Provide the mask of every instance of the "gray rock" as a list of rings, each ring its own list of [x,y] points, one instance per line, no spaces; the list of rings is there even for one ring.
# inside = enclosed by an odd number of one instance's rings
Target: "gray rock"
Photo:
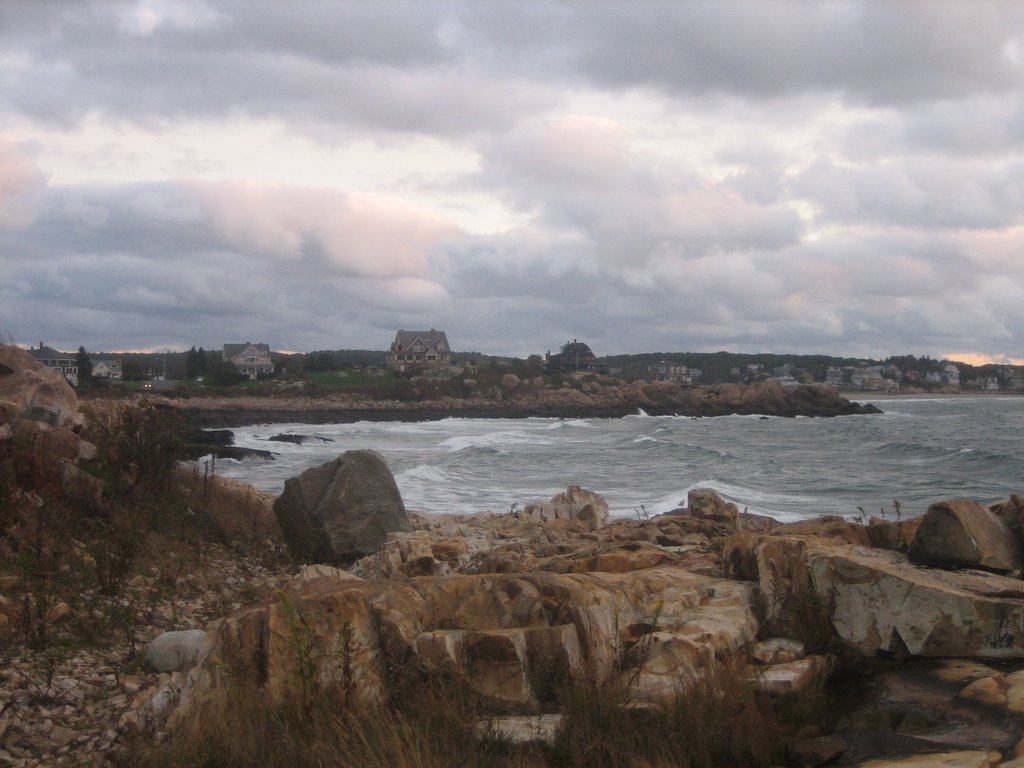
[[[166,672],[187,671],[205,654],[209,644],[205,630],[195,629],[180,631],[170,631],[157,636],[145,649],[145,659],[148,666],[158,672]]]
[[[274,511],[289,547],[296,556],[305,561],[332,563],[349,561],[378,551],[386,541],[389,532],[411,531],[413,527],[407,514],[394,478],[382,456],[373,451],[358,450],[346,452],[339,457],[287,480],[283,492],[274,503]]]

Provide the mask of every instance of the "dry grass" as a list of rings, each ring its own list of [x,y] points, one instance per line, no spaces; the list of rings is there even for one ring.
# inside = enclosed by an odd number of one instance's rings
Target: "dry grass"
[[[125,768],[166,768],[170,766],[296,768],[319,766],[382,768],[568,768],[601,766],[605,768],[714,768],[768,766],[781,754],[781,729],[774,703],[756,692],[745,664],[726,662],[709,667],[695,679],[682,684],[672,705],[659,709],[630,708],[628,691],[611,684],[588,684],[564,687],[560,699],[565,718],[554,745],[514,746],[475,730],[474,723],[486,719],[470,695],[453,682],[427,681],[404,687],[392,705],[364,713],[344,707],[341,696],[324,694],[312,703],[296,701],[277,706],[263,703],[258,690],[227,686],[196,705],[163,744],[137,750],[124,761]]]
[[[264,703],[257,689],[233,684],[213,692],[191,709],[188,716],[163,743],[155,746],[138,746],[122,758],[122,768],[168,768],[172,766],[196,766],[200,768],[298,768],[328,766],[335,768],[435,768],[538,768],[546,764],[537,749],[516,750],[504,742],[473,732],[478,713],[470,698],[440,692],[438,687],[427,684],[409,692],[410,699],[371,711],[353,711],[330,695],[323,695],[311,704],[295,701],[274,705]]]
[[[670,705],[660,708],[638,708],[629,706],[629,691],[614,685],[587,684],[565,690],[562,701],[566,720],[556,742],[551,764],[566,767],[600,766],[631,768],[642,766],[668,766],[688,768],[717,768],[770,765],[783,746],[778,713],[774,702],[757,691],[745,662],[734,659],[713,664],[701,670],[692,679],[680,680],[677,693]]]

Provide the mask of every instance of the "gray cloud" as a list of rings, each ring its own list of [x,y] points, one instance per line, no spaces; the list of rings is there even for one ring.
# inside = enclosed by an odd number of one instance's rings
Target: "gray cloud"
[[[289,349],[386,346],[396,327],[446,327],[455,347],[527,355],[584,336],[598,352],[736,349],[859,354],[972,352],[1024,358],[1024,172],[1024,8],[1005,2],[774,2],[768,11],[745,2],[623,3],[321,2],[104,0],[8,0],[0,5],[0,120],[7,127],[0,136],[0,332],[23,340],[95,348],[216,346],[226,340],[256,337]],[[394,147],[399,167],[411,136],[463,158],[464,168],[388,169],[387,182],[346,182],[281,180],[296,142],[324,150],[363,144]],[[240,131],[262,120],[280,125],[279,157],[252,157],[250,170],[195,181],[192,174],[220,167],[216,151],[178,138],[228,121]],[[151,153],[173,170],[157,179],[131,174]],[[52,183],[70,157],[88,181]],[[474,226],[472,213],[486,204],[502,223]],[[154,138],[150,146],[123,138],[121,131]],[[108,140],[83,142],[91,131]]]

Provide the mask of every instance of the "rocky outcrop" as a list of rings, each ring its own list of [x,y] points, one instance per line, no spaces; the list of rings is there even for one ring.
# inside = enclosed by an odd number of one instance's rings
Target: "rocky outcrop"
[[[467,396],[443,396],[428,400],[386,401],[340,394],[312,398],[303,395],[266,397],[192,397],[186,401],[166,400],[199,427],[226,427],[275,422],[336,423],[365,420],[382,421],[425,421],[453,417],[478,418],[557,417],[618,417],[637,413],[641,409],[650,415],[716,416],[729,414],[783,416],[831,416],[879,413],[875,406],[858,404],[841,397],[836,389],[822,385],[807,385],[795,389],[783,388],[773,381],[746,385],[728,384],[689,388],[666,382],[628,382],[603,376],[572,386],[556,386],[540,377],[532,380],[520,380],[511,373],[489,392],[476,385],[464,385]]]
[[[557,495],[547,502],[529,503],[519,512],[514,513],[516,517],[535,523],[546,522],[552,520],[576,520],[587,526],[590,530],[596,530],[609,522],[609,507],[604,497],[574,485],[568,487],[565,492]]]
[[[459,677],[500,711],[528,711],[551,699],[555,679],[610,674],[630,656],[637,700],[656,701],[672,696],[681,677],[722,654],[734,652],[756,638],[757,623],[751,610],[751,586],[666,566],[624,573],[451,575],[444,579],[418,577],[399,582],[353,582],[324,577],[290,583],[277,598],[228,617],[216,629],[215,655],[244,660],[245,668],[266,682],[267,694],[278,697],[302,682],[295,677],[293,660],[295,632],[311,633],[317,649],[347,648],[353,672],[351,695],[364,702],[380,702],[388,685],[388,671],[410,665],[424,672],[441,672]],[[337,683],[338,664],[331,654],[312,654],[318,661],[316,680],[322,688]]]
[[[832,734],[811,730],[787,744],[790,764],[809,765],[820,759],[854,765],[886,754],[888,760],[925,754],[939,763],[1006,753],[1019,739],[1024,716],[1024,608],[1024,587],[1019,579],[981,570],[924,568],[897,550],[873,548],[871,528],[832,516],[780,526],[741,513],[710,490],[694,490],[685,508],[647,520],[612,520],[595,528],[587,515],[553,513],[554,505],[595,505],[598,495],[572,486],[546,505],[502,515],[410,517],[412,530],[390,533],[380,549],[343,570],[322,565],[307,566],[275,595],[210,624],[211,659],[232,661],[234,673],[251,675],[272,699],[314,689],[333,692],[350,701],[376,705],[407,677],[438,675],[464,683],[494,715],[531,715],[531,719],[502,719],[513,729],[557,708],[558,681],[607,681],[625,687],[631,705],[657,705],[673,700],[683,683],[723,660],[741,661],[741,669],[751,669],[750,688],[770,697],[806,697],[820,691],[833,668],[845,672],[912,669],[927,663],[934,672],[910,696],[890,677],[874,686],[870,703],[855,684],[854,700],[841,705],[846,721]],[[191,686],[215,685],[209,661],[187,674]],[[913,733],[899,730],[918,710],[928,714]],[[886,541],[907,535],[902,523],[885,534]],[[303,665],[296,665],[296,648],[304,649]],[[542,720],[557,729],[557,716]],[[1003,534],[1016,541],[1008,523]]]
[[[724,557],[734,575],[756,578],[769,625],[792,635],[816,627],[826,631],[847,653],[862,656],[1024,658],[1024,587],[1020,580],[974,571],[950,571],[918,568],[900,553],[853,545],[843,545],[812,536],[753,535],[740,533],[726,541]]]
[[[0,345],[0,424],[12,422],[23,419],[41,421],[51,426],[60,428],[82,425],[81,417],[78,413],[78,399],[76,393],[61,374],[41,364],[27,352],[13,345]]]
[[[330,563],[350,561],[376,551],[385,543],[390,532],[411,531],[412,527],[393,476],[382,456],[372,451],[347,451],[336,459],[305,471],[297,477],[286,481],[284,491],[274,503],[274,511],[288,546],[295,556],[303,560]]]
[[[942,568],[977,568],[1002,573],[1020,570],[1020,543],[1015,538],[1007,524],[991,510],[974,501],[966,500],[951,500],[932,504],[923,517],[908,551],[909,558],[915,563]]]

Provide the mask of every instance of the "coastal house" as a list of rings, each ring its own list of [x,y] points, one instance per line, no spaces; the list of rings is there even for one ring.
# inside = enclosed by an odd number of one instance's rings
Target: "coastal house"
[[[243,344],[223,344],[223,358],[226,362],[230,362],[240,373],[250,379],[256,379],[260,376],[272,375],[275,369],[271,356],[269,345],[260,343],[256,344],[248,341]]]
[[[1024,390],[1024,369],[1017,367],[1007,367],[999,370],[997,374],[1001,381],[1002,388],[1017,391]]]
[[[677,383],[684,386],[692,386],[694,377],[692,371],[685,365],[669,362],[664,360],[659,363],[648,365],[645,371],[644,379],[652,381],[669,381]]]
[[[799,381],[793,376],[788,374],[786,375],[779,375],[773,376],[768,379],[770,381],[774,381],[782,387],[788,389],[795,389],[801,386]]]
[[[121,361],[116,359],[100,359],[93,362],[92,369],[92,378],[119,381],[123,378],[123,371]]]
[[[959,387],[961,382],[961,377],[959,369],[954,363],[948,361],[944,361],[942,371],[942,380],[944,384],[955,387]]]
[[[588,345],[575,339],[563,345],[560,352],[553,355],[548,350],[543,363],[544,370],[549,373],[578,373],[582,372],[597,373],[605,373],[607,369],[596,362],[596,357]]]
[[[836,387],[842,387],[845,380],[844,371],[842,367],[838,366],[829,366],[826,372],[825,380],[825,384]]]
[[[434,329],[427,331],[411,331],[400,329],[386,354],[385,360],[387,367],[400,371],[405,371],[411,368],[443,369],[451,366],[451,349],[445,332]]]
[[[71,386],[78,387],[78,366],[76,353],[61,352],[39,342],[38,348],[31,348],[27,351],[40,363],[61,373]]]

